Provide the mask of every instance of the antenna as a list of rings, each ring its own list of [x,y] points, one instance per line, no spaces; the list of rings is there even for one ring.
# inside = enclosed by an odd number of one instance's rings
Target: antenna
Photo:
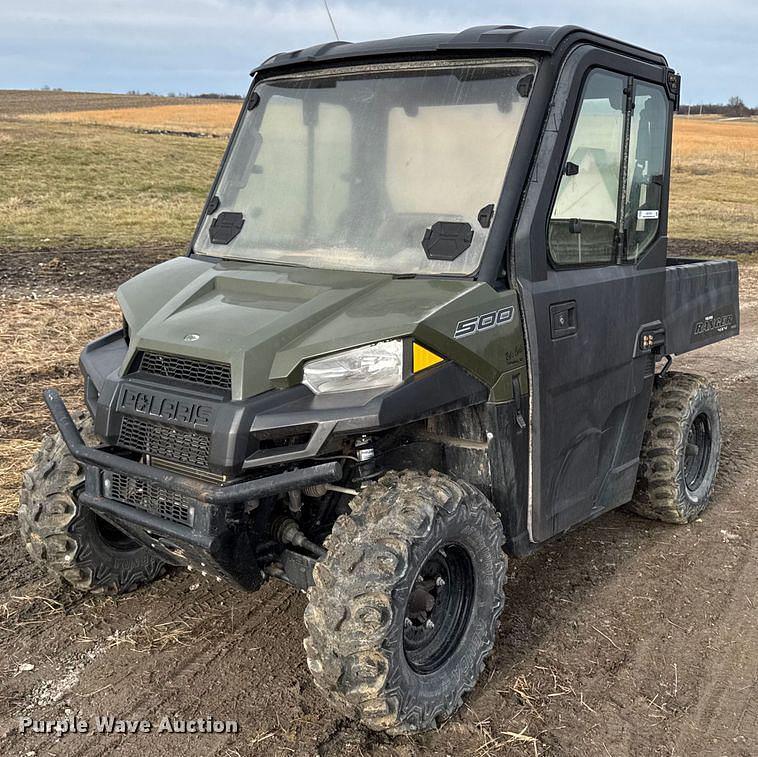
[[[336,39],[337,41],[341,41],[339,36],[333,19],[332,14],[329,8],[327,0],[323,0],[323,3]]]

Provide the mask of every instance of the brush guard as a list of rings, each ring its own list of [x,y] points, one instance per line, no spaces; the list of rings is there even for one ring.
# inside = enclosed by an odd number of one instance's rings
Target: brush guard
[[[213,485],[173,471],[156,468],[101,448],[87,447],[58,392],[49,388],[42,396],[70,453],[83,467],[85,474],[84,490],[79,494],[79,501],[142,543],[158,551],[163,559],[174,565],[183,565],[220,580],[229,578],[247,590],[258,589],[266,578],[256,559],[254,543],[246,529],[239,528],[237,516],[245,503],[309,486],[336,482],[342,479],[342,465],[338,462],[329,462],[221,485]],[[154,487],[173,496],[162,503],[169,507],[159,514],[145,506],[124,503],[109,496],[113,489],[114,473],[131,481],[136,487]]]

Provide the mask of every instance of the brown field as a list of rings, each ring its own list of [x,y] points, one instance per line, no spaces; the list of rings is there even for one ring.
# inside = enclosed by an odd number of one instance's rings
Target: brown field
[[[206,136],[228,136],[240,111],[241,103],[237,101],[223,101],[221,102],[196,102],[189,104],[166,104],[138,107],[124,107],[66,112],[55,112],[26,116],[31,119],[79,124],[113,126],[148,131],[163,131]]]
[[[676,119],[672,152],[672,176],[669,230],[670,236],[688,239],[712,239],[722,241],[758,241],[758,119],[746,121],[712,120],[680,117]]]
[[[206,102],[195,98],[171,98],[153,95],[129,95],[105,93],[73,92],[46,90],[0,90],[0,116],[31,114],[41,114],[100,109],[153,107],[160,105],[192,104]]]

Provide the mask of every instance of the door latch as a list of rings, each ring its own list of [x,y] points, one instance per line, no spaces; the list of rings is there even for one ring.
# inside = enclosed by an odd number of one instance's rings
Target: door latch
[[[551,338],[554,340],[573,335],[577,330],[576,307],[576,300],[564,302],[549,305],[550,321],[550,328]]]

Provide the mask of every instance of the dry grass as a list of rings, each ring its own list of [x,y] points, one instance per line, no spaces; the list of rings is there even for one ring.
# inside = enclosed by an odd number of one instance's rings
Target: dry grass
[[[735,158],[739,160],[754,160],[758,151],[758,120],[732,120],[677,117],[675,121],[674,143],[673,150],[675,170],[693,170],[698,166],[710,170],[718,166],[723,158]]]
[[[12,439],[0,441],[0,516],[15,514],[18,507],[17,495],[21,480],[21,472],[31,466],[32,456],[39,446],[39,440]]]
[[[59,619],[63,614],[65,609],[63,604],[54,598],[38,594],[31,596],[19,594],[7,594],[2,597],[5,601],[0,604],[0,634],[17,635],[21,627],[46,625]],[[40,586],[40,592],[50,587]]]
[[[78,369],[78,354],[86,342],[118,325],[120,318],[115,299],[107,295],[96,295],[86,299],[57,297],[44,300],[3,300],[2,305],[3,316],[0,320],[0,345],[4,358],[0,365],[0,386],[14,388],[0,394],[0,516],[15,513],[22,471],[29,465],[41,434],[52,429],[52,424],[41,397],[43,389],[49,386],[57,388],[70,402],[72,408],[81,406],[81,379]]]
[[[163,650],[174,645],[185,646],[198,642],[198,637],[194,635],[193,625],[185,619],[150,624],[147,618],[141,616],[136,623],[126,630],[117,630],[106,638],[105,648],[109,648],[127,645],[133,648],[135,652],[144,653]],[[76,643],[87,644],[97,643],[97,638],[87,635],[75,638]]]
[[[140,130],[185,133],[208,136],[229,136],[242,103],[235,101],[222,101],[187,104],[165,104],[149,107],[122,107],[110,109],[99,109],[41,114],[25,117],[40,120],[66,123],[113,126]]]
[[[500,728],[495,727],[490,719],[476,720],[476,714],[472,709],[473,723],[451,725],[465,728],[478,741],[478,748],[471,753],[476,757],[489,757],[498,754],[540,755],[550,753],[549,743],[551,729],[546,726],[545,713],[550,712],[556,698],[566,698],[566,704],[579,716],[583,709],[591,710],[584,700],[583,695],[562,678],[558,670],[554,667],[536,666],[529,674],[516,676],[507,687],[496,692],[497,696],[505,698],[513,708],[511,716],[506,724],[500,724]]]
[[[224,148],[224,140],[191,138],[156,134],[140,134],[124,129],[110,129],[93,126],[0,119],[0,176],[0,249],[19,250],[118,248],[146,246],[184,246],[191,235]]]
[[[669,230],[670,236],[688,239],[709,239],[729,242],[758,241],[758,121],[733,121],[677,118],[675,122],[673,151]]]

